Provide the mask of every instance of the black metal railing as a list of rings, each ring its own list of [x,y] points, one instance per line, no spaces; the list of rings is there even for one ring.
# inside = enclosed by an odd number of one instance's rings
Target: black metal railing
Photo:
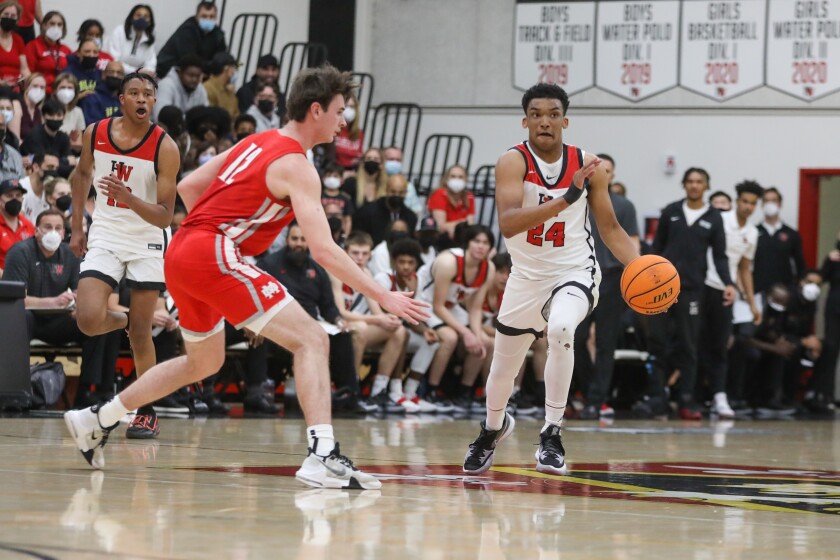
[[[419,105],[411,103],[383,103],[375,108],[370,130],[366,135],[365,147],[386,148],[390,146],[396,146],[403,151],[403,162],[409,164],[403,168],[408,171],[409,178],[413,178],[414,163],[422,118],[422,110]]]
[[[446,169],[455,164],[462,165],[469,172],[473,148],[473,141],[469,136],[454,134],[432,134],[425,141],[415,184],[419,194],[428,195],[438,184]]]
[[[249,80],[253,71],[256,67],[258,58],[262,55],[274,52],[278,27],[278,20],[275,15],[266,13],[243,13],[236,16],[232,25],[228,50],[235,59],[243,65],[240,67],[238,87]]]
[[[328,48],[322,43],[292,42],[284,45],[279,58],[280,70],[280,87],[284,93],[288,93],[291,83],[298,71],[304,68],[312,68],[317,67],[328,61]]]
[[[371,74],[362,72],[352,72],[353,78],[359,87],[356,93],[358,103],[356,119],[360,119],[359,124],[361,130],[365,131],[368,123],[369,115],[371,109],[375,82],[374,78]]]

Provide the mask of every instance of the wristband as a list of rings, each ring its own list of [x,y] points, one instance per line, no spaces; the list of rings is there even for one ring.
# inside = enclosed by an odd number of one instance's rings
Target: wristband
[[[589,183],[588,178],[584,180],[583,188],[578,187],[572,182],[566,193],[562,197],[567,203],[570,206],[578,200],[582,196],[583,190],[589,188]]]

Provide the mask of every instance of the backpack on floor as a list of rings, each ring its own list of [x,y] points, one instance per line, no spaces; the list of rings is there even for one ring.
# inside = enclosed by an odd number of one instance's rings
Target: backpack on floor
[[[30,367],[32,392],[31,409],[42,409],[51,406],[57,402],[64,390],[66,382],[66,377],[62,363],[52,362],[47,362],[39,364]]]

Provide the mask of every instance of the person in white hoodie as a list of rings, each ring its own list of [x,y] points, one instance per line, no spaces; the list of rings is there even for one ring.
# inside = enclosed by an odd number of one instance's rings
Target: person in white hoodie
[[[141,71],[155,75],[157,63],[157,55],[154,48],[155,36],[155,20],[151,6],[144,4],[137,4],[130,11],[122,27],[116,28],[106,39],[103,49],[124,65],[126,74]]]

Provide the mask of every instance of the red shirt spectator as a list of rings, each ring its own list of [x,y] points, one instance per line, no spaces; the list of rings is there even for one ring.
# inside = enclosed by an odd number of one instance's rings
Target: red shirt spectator
[[[36,6],[39,2],[36,0],[16,0],[22,9],[18,22],[18,27],[33,27],[35,20]]]
[[[475,204],[473,192],[467,192],[467,197],[466,205],[460,197],[457,203],[453,203],[446,188],[437,188],[430,196],[428,202],[428,206],[430,210],[441,210],[446,212],[446,222],[458,222],[466,220],[471,216],[475,216]]]
[[[23,195],[25,191],[17,179],[9,179],[0,183],[0,271],[5,267],[5,258],[10,248],[19,241],[26,239],[35,235],[35,226],[21,214]]]
[[[65,45],[59,42],[51,43],[43,35],[28,44],[25,49],[28,66],[32,72],[39,72],[45,76],[48,96],[52,94],[52,85],[55,78],[67,65],[67,57],[72,51]]]
[[[8,50],[0,44],[0,82],[7,82],[8,85],[15,85],[21,77],[21,57],[25,55],[25,45],[23,40],[17,33],[11,33],[11,48]]]
[[[356,139],[351,139],[348,128],[342,128],[340,133],[335,140],[335,159],[336,163],[346,169],[354,169],[358,164],[363,152],[364,133],[360,130]]]

